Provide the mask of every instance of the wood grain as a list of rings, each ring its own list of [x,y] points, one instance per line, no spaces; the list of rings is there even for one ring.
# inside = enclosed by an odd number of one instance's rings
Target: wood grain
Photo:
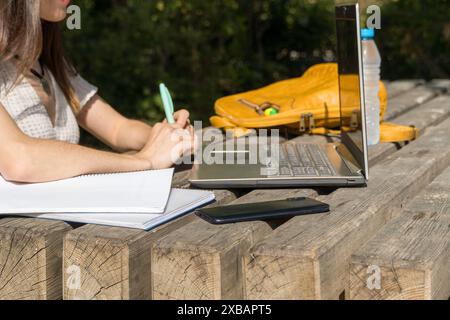
[[[429,84],[428,83],[429,87],[439,90],[443,93],[449,93],[450,91],[450,79],[433,79]]]
[[[447,300],[450,296],[450,167],[408,205],[402,215],[387,225],[371,240],[362,247],[352,256],[349,279],[350,279],[348,294],[350,299],[375,299],[390,300],[394,299],[411,300]],[[380,271],[379,278],[381,280],[379,289],[372,285],[374,280],[373,265]]]
[[[158,299],[238,299],[243,297],[242,267],[240,254],[245,254],[248,246],[256,243],[272,232],[272,227],[263,222],[248,223],[228,226],[212,226],[200,219],[196,220],[163,238],[155,243],[152,263],[153,269],[154,297]],[[424,128],[436,122],[437,114],[443,121],[450,110],[450,106],[442,107],[446,112],[428,113],[424,111],[441,107],[441,100],[431,101],[427,104],[417,107],[417,95],[411,95],[409,103],[405,98],[401,98],[402,104],[410,107],[412,113],[405,113],[401,118],[395,119],[408,124],[417,124],[419,128]],[[233,203],[258,202],[306,195],[313,197],[317,195],[317,191],[300,189],[278,189],[274,190],[256,190],[239,199]],[[396,146],[392,144],[384,144],[370,149],[370,159],[373,164],[397,150]],[[317,136],[305,136],[298,138],[300,141],[317,143],[335,141],[334,139]],[[221,279],[234,279],[234,289],[230,290],[222,283]],[[426,101],[430,97],[429,92],[425,89],[422,93]],[[231,260],[234,264],[228,265],[231,253],[235,254]],[[416,123],[417,118],[421,119]]]
[[[138,230],[92,225],[85,225],[69,233],[65,239],[64,246],[64,269],[65,273],[64,290],[64,299],[70,300],[81,299],[111,299],[115,300],[138,299],[151,299],[150,265],[151,247],[153,241],[193,220],[193,214],[177,219],[149,232]],[[189,188],[188,180],[190,172],[189,166],[177,167],[172,182],[172,186],[178,188]],[[215,194],[217,203],[215,205],[227,203],[237,198],[236,194],[227,190],[215,190]],[[70,272],[74,270],[78,271],[81,281],[79,286],[74,286],[71,280],[74,275]],[[203,134],[214,129],[209,127],[196,134]]]
[[[56,300],[62,298],[62,250],[64,234],[71,230],[70,226],[62,222],[33,219],[4,218],[0,220],[0,300]]]
[[[336,299],[343,293],[346,286],[349,269],[350,256],[394,217],[398,215],[404,205],[424,188],[443,170],[450,164],[450,150],[448,146],[450,142],[450,120],[448,119],[440,125],[429,130],[423,137],[384,160],[372,170],[372,178],[367,188],[351,189],[341,189],[326,197],[318,197],[331,205],[332,210],[329,214],[295,218],[281,226],[253,248],[245,258],[246,298],[253,299]]]
[[[109,300],[132,299],[148,299],[150,295],[150,245],[149,240],[150,234],[142,231],[121,228],[86,225],[67,234],[64,240],[64,261],[63,265],[64,275],[63,281],[64,287],[64,299],[82,300],[93,299]]]
[[[246,253],[250,247],[272,231],[272,227],[264,222],[244,223],[218,226],[210,224],[196,217],[193,221],[155,242],[153,249],[152,262],[153,299],[197,299],[201,300],[232,299],[243,299],[243,293],[242,284],[243,280],[241,259],[242,255]],[[265,190],[263,191],[255,191],[248,195],[240,198],[231,204],[252,203],[301,196],[316,196],[315,191],[295,190],[286,190],[282,193],[278,190]]]
[[[154,241],[190,222],[195,218],[192,213],[148,232],[130,229],[90,225],[83,226],[67,234],[64,243],[64,270],[65,274],[64,289],[64,300],[75,300],[80,299],[84,300],[95,299],[121,300],[136,299],[151,299],[151,268],[150,264],[151,258],[151,246]],[[236,199],[236,195],[229,191],[218,189],[215,193],[217,201],[215,205],[227,203]],[[81,281],[80,286],[74,288],[68,278],[71,274],[70,270],[78,270]]]
[[[416,106],[414,101],[418,96],[411,95],[412,100],[408,103],[404,100],[403,105],[409,105],[409,111],[402,113],[397,117],[390,120],[397,124],[409,126],[414,126],[419,129],[421,135],[425,134],[427,130],[447,119],[450,115],[450,107],[449,98],[445,96],[440,96],[428,101],[427,103]],[[369,149],[370,166],[373,166],[388,155],[391,154],[398,149],[404,146],[404,142],[400,144],[379,144],[375,146],[371,146]]]
[[[324,297],[333,299],[342,288],[342,276],[349,269],[341,266],[340,255],[348,262],[348,257],[356,246],[354,239],[344,239],[326,249],[318,245],[319,241],[317,233],[307,233],[302,237],[295,234],[309,244],[293,251],[307,253],[312,257],[298,259],[275,255],[266,255],[266,249],[248,251],[266,237],[270,240],[293,222],[283,225],[283,220],[270,225],[263,223],[250,223],[230,228],[216,228],[204,223],[192,215],[174,221],[149,233],[137,230],[86,225],[73,231],[66,223],[33,219],[0,219],[0,299],[60,299],[64,293],[64,299],[139,299],[162,298],[215,299],[269,297],[266,291],[274,288],[267,274],[268,270],[287,275],[277,278],[279,289],[273,292],[272,298]],[[407,125],[415,125],[424,131],[444,121],[450,114],[449,98],[442,96],[435,99],[437,92],[445,92],[449,82],[441,81],[425,86],[421,80],[393,81],[388,86],[390,100],[386,120]],[[387,276],[385,282],[387,289],[399,282],[411,284],[411,289],[404,292],[403,298],[444,297],[446,285],[445,270],[441,270],[444,264],[436,258],[432,262],[441,269],[425,270],[410,267],[405,273],[400,267],[397,277]],[[318,197],[319,193],[314,190],[257,190],[239,199],[236,203],[263,201],[303,195]],[[384,144],[370,148],[371,165],[375,165],[404,145]],[[225,190],[216,190],[219,205],[234,201],[239,194]],[[174,186],[184,188],[188,187],[188,169],[175,173]],[[306,217],[298,223],[300,233],[314,226],[322,226],[323,222],[317,222],[315,217]],[[300,138],[304,141],[318,143],[336,140],[318,136],[305,136]],[[320,198],[348,209],[348,204],[335,198],[339,193]],[[362,263],[354,263],[355,273],[363,273],[368,268]],[[388,215],[378,222],[377,227],[385,224],[392,218]],[[266,267],[254,269],[248,268],[251,262]],[[283,253],[291,247],[287,241],[287,248],[282,245],[277,252]],[[300,278],[309,279],[301,285],[302,294],[297,285]],[[424,277],[431,274],[434,282],[423,282]],[[63,237],[67,234],[64,244],[64,270],[62,259]],[[337,277],[333,281],[331,274],[336,266]],[[260,284],[249,291],[249,285]],[[325,228],[324,232],[330,236],[331,231]],[[264,242],[254,248],[264,248]],[[308,234],[314,235],[311,239],[306,239]],[[245,284],[247,277],[255,278],[249,281]],[[372,227],[369,234],[375,234]],[[368,228],[364,223],[363,230]]]
[[[437,96],[439,94],[434,90],[424,85],[420,85],[412,90],[402,93],[389,100],[387,110],[385,116],[385,121],[389,121],[407,112],[413,108],[423,104],[428,101]]]
[[[424,80],[416,79],[405,80],[407,79],[403,80],[399,80],[390,82],[386,84],[386,86],[388,93],[388,98],[390,99],[395,97],[405,92],[410,91],[416,87],[420,85],[425,83],[425,81]]]

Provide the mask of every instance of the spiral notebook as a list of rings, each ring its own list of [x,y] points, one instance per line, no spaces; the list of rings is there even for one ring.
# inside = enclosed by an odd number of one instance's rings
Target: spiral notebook
[[[86,212],[95,213],[121,213],[126,212],[159,214],[164,213],[170,192],[173,173],[173,169],[125,173],[89,175],[47,183],[27,184],[12,183],[4,180],[0,175],[0,214],[47,213],[82,213]]]
[[[171,189],[173,169],[161,170],[126,173],[95,175],[88,175],[49,183],[29,184],[12,183],[4,180],[0,175],[0,215],[11,215],[56,220],[79,223],[104,225],[148,230],[152,229],[188,213],[201,206],[214,201],[214,193],[206,191]]]
[[[172,189],[165,212],[161,214],[125,213],[75,213],[53,214],[28,214],[24,216],[30,217],[79,223],[88,224],[94,224],[129,228],[145,230],[150,230],[162,225],[182,216],[190,213],[197,208],[213,202],[215,198],[214,193],[208,191],[177,189]]]

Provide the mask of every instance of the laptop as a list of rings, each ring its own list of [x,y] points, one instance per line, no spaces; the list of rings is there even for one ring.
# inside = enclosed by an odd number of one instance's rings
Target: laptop
[[[242,161],[251,159],[251,151],[248,144],[242,147],[212,149],[209,156],[215,157],[222,152],[227,159],[241,157],[241,162],[205,163],[194,165],[190,178],[190,183],[194,186],[202,188],[262,188],[285,187],[340,187],[363,186],[367,183],[369,176],[368,151],[366,125],[366,110],[365,106],[359,8],[358,4],[336,6],[336,16],[338,56],[340,106],[348,108],[350,103],[359,115],[359,120],[356,126],[348,127],[341,123],[341,134],[339,143],[315,143],[289,142],[268,147],[271,155],[276,155],[258,163]]]

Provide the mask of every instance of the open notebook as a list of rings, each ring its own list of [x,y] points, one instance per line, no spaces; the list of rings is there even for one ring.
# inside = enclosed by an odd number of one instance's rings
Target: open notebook
[[[178,189],[172,189],[166,209],[163,214],[122,213],[76,213],[54,214],[26,214],[25,216],[45,219],[60,220],[70,222],[89,224],[95,224],[131,228],[135,229],[150,230],[186,214],[190,213],[197,208],[214,201],[214,193],[207,191]]]
[[[59,220],[70,222],[88,223],[133,228],[148,230],[174,219],[214,200],[214,193],[205,191],[171,189],[173,169],[161,170],[126,173],[82,176],[76,178],[47,183],[33,184],[18,184],[5,181],[0,175],[0,215],[14,215]]]
[[[125,173],[89,175],[47,183],[27,184],[19,184],[6,181],[0,176],[0,214],[43,213],[76,213],[85,212],[104,213],[123,212],[146,213],[164,213],[170,192],[173,173],[173,169]]]

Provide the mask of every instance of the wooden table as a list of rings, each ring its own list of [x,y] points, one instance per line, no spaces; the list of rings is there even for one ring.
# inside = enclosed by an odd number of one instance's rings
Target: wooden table
[[[330,203],[332,210],[329,214],[297,217],[287,221],[270,223],[256,222],[219,226],[211,225],[193,215],[186,216],[150,232],[92,225],[70,225],[64,222],[24,218],[0,218],[0,299],[376,299],[448,299],[450,295],[450,111],[450,80],[437,80],[427,83],[415,79],[387,83],[390,98],[387,120],[420,128],[423,136],[408,144],[383,144],[370,148],[371,178],[368,188],[328,190],[300,189],[249,190],[245,191],[215,190],[218,204],[257,202],[305,195]],[[176,187],[188,187],[187,172],[178,172],[173,180]],[[325,142],[325,138],[305,136],[298,138],[307,141]]]

